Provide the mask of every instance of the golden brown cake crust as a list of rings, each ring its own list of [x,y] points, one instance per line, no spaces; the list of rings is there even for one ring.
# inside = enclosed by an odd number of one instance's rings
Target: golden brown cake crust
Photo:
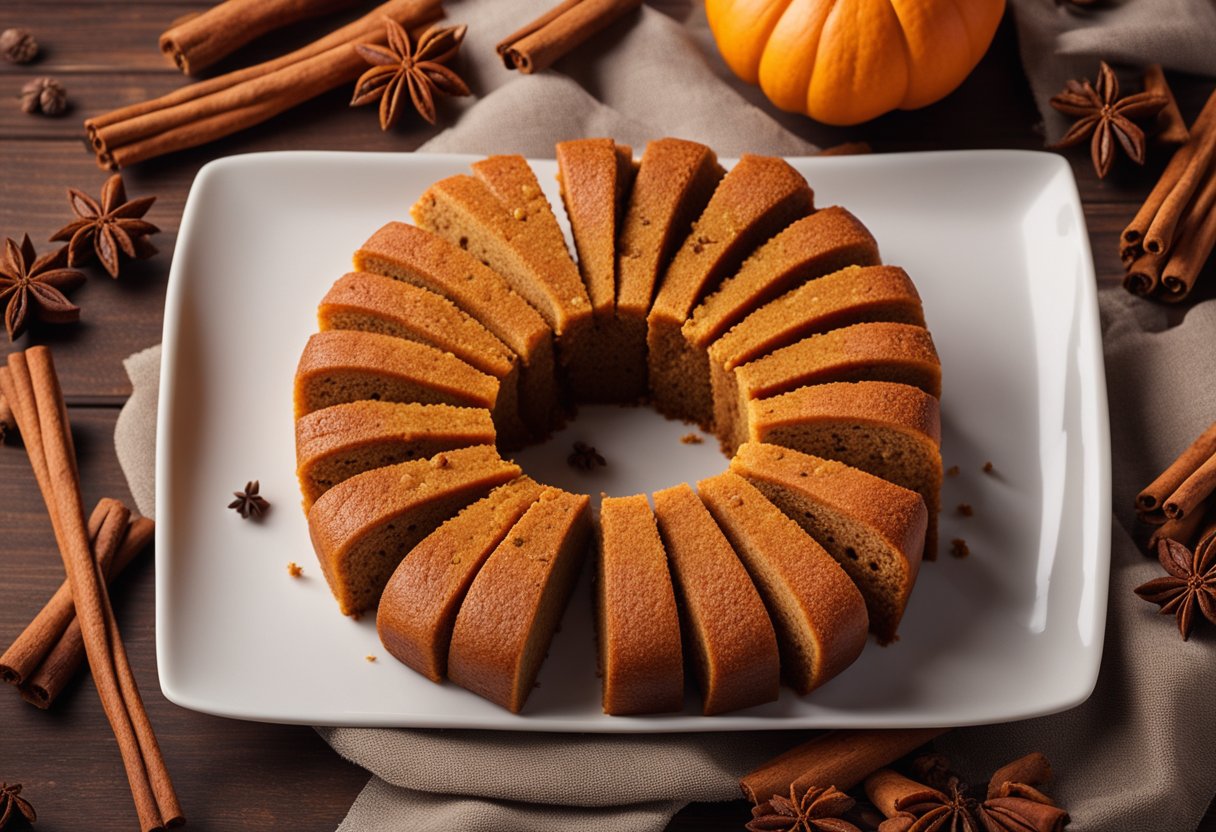
[[[371,468],[432,456],[441,451],[476,445],[495,444],[495,428],[489,410],[442,405],[361,400],[332,406],[309,413],[297,420],[295,429],[297,470],[306,514],[314,501],[333,485]]]
[[[448,649],[457,612],[471,583],[485,561],[519,519],[540,496],[544,487],[524,475],[499,487],[446,522],[414,547],[394,572],[384,590],[377,613],[377,628],[382,644],[397,659],[436,682],[442,681],[446,673]]]
[[[662,540],[667,551],[682,612],[682,628],[689,651],[693,654],[703,695],[703,714],[710,715],[773,701],[778,697],[780,666],[775,631],[763,603],[745,568],[704,505],[686,483],[654,493],[655,512]]]
[[[800,527],[744,479],[728,471],[698,483],[698,493],[744,563],[765,600],[777,633],[784,676],[800,695],[804,695],[840,673],[858,657],[865,645],[869,623],[863,598],[852,581],[836,561]]]
[[[454,625],[448,661],[448,676],[454,682],[516,713],[523,708],[578,574],[590,535],[589,497],[547,488],[489,556],[465,597]]]
[[[423,344],[377,333],[343,330],[315,333],[309,340],[300,358],[295,379],[296,418],[323,407],[363,398],[494,408],[498,393],[498,379],[480,372],[454,356]],[[408,398],[390,395],[394,389]]]
[[[866,599],[871,628],[883,642],[893,640],[919,569],[927,524],[927,511],[921,495],[849,466],[773,445],[750,443],[742,444],[730,464],[730,470],[748,480],[804,528],[846,569]],[[802,511],[792,511],[787,499],[788,495],[843,517],[873,535],[886,558],[881,567],[890,570],[889,583],[880,595],[861,553],[846,554],[843,542],[819,538]]]
[[[700,299],[740,266],[751,251],[792,222],[813,212],[813,193],[803,177],[781,158],[745,154],[720,182],[715,193],[663,275],[655,301],[647,318],[647,337],[649,384],[655,408],[666,415],[696,422],[707,428],[712,424],[712,400],[705,356],[691,351],[680,330]]]
[[[680,710],[684,703],[683,657],[678,613],[666,555],[653,514],[644,494],[629,497],[605,498],[601,504],[599,531],[599,554],[596,590],[601,675],[603,680],[603,710],[614,715],[657,713]]]
[[[502,460],[493,446],[479,446],[443,452],[430,459],[410,461],[361,473],[331,488],[314,503],[308,517],[310,535],[324,575],[344,614],[354,614],[375,606],[387,580],[403,556],[435,528],[466,505],[522,473],[517,465]]]

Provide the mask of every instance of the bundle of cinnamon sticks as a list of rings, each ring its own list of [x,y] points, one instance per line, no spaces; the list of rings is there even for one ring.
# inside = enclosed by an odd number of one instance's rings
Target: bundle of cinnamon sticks
[[[1212,423],[1172,464],[1136,497],[1136,509],[1142,521],[1157,526],[1149,543],[1150,554],[1156,552],[1157,542],[1162,539],[1173,539],[1189,548],[1201,535],[1206,519],[1210,519],[1213,493],[1216,489],[1216,423]]]
[[[1127,271],[1123,286],[1135,294],[1178,303],[1190,294],[1216,243],[1216,96],[1214,92],[1189,130],[1189,137],[1174,154],[1146,201],[1121,235],[1120,255]]]
[[[87,137],[102,169],[116,169],[133,163],[210,142],[259,123],[345,83],[353,82],[368,65],[353,47],[360,43],[383,43],[386,38],[386,16],[410,30],[442,17],[441,0],[388,0],[363,17],[302,48],[281,57],[184,87],[160,98],[135,104],[84,121]],[[227,25],[223,19],[213,20],[215,25]]]
[[[70,600],[96,687],[120,750],[143,832],[182,825],[184,817],[127,658],[106,587],[106,562],[116,559],[122,537],[130,535],[128,510],[110,502],[93,514],[97,532],[93,536],[100,562],[90,542],[90,524],[85,522],[73,441],[61,390],[50,352],[44,347],[9,354],[6,367],[0,367],[0,391],[13,409],[41,494],[45,502],[68,579],[68,590],[48,615],[64,619],[65,598]]]

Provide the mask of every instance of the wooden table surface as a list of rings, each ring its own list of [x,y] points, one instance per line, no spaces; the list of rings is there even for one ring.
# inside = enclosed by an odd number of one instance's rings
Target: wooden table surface
[[[0,234],[17,238],[26,231],[39,245],[71,218],[64,191],[69,185],[96,195],[105,177],[83,146],[82,118],[173,90],[185,82],[156,49],[157,36],[174,19],[207,5],[204,1],[6,0],[0,8],[0,29],[18,25],[35,31],[44,57],[31,67],[0,66]],[[138,165],[124,173],[130,195],[159,195],[148,217],[163,229],[154,239],[162,252],[148,261],[124,265],[118,282],[93,269],[89,282],[72,296],[84,313],[76,327],[36,327],[8,350],[40,343],[52,345],[70,407],[87,505],[104,495],[130,499],[111,441],[116,417],[130,390],[122,358],[160,340],[166,280],[184,200],[197,169],[212,158],[251,151],[288,149],[411,150],[435,132],[416,123],[382,135],[372,109],[348,110],[349,89],[341,89],[304,105],[272,122],[203,148]],[[153,565],[148,557],[121,580],[114,602],[135,672],[191,826],[196,829],[334,830],[368,777],[363,771],[341,760],[311,729],[223,720],[181,709],[160,696],[155,659]],[[79,679],[48,713],[27,706],[9,689],[0,692],[0,781],[20,782],[40,813],[39,830],[130,829],[135,825],[132,803],[111,734],[90,679]],[[1006,19],[989,54],[965,84],[945,101],[919,112],[895,114],[856,128],[830,129],[787,115],[785,124],[821,145],[864,139],[878,152],[989,147],[1039,148],[1038,117],[1020,66],[1013,27]],[[23,452],[10,445],[0,453],[0,648],[16,636],[64,577],[49,525]],[[1106,182],[1097,180],[1084,153],[1070,155],[1084,203],[1100,282],[1115,282],[1122,274],[1115,247],[1118,235],[1169,155],[1154,147],[1146,170],[1122,162]],[[55,75],[67,88],[73,109],[59,119],[26,116],[13,100],[27,77]],[[675,819],[672,830],[740,829],[749,816],[747,803],[692,804]],[[272,44],[255,44],[219,69],[233,68],[309,41],[326,26],[306,24],[287,31]],[[1171,76],[1185,116],[1192,118],[1213,85],[1204,79]],[[1210,811],[1200,830],[1216,832],[1216,815]]]

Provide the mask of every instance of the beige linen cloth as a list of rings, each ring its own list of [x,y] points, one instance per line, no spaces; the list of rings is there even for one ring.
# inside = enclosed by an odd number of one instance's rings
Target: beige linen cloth
[[[1067,713],[1023,723],[955,731],[940,742],[966,772],[985,778],[995,767],[1034,748],[1046,752],[1059,773],[1052,791],[1072,813],[1077,831],[1116,829],[1191,832],[1216,790],[1216,722],[1207,717],[1216,662],[1216,637],[1205,629],[1184,644],[1169,622],[1130,592],[1160,571],[1131,541],[1133,495],[1215,417],[1216,300],[1194,307],[1181,325],[1166,331],[1163,310],[1114,290],[1101,295],[1112,417],[1114,492],[1111,592],[1105,654],[1097,691],[1085,705]],[[736,799],[738,777],[766,758],[811,736],[804,731],[646,736],[547,735],[466,731],[317,728],[334,749],[373,775],[340,827],[340,832],[377,832],[381,830],[531,832],[591,827],[616,832],[658,832],[686,802]],[[488,59],[462,67],[479,96],[448,121],[454,125],[425,146],[425,151],[508,152],[550,157],[555,140],[608,134],[639,149],[651,138],[671,134],[705,141],[726,157],[748,151],[802,155],[812,148],[743,97],[712,50],[701,8],[677,3],[643,13],[549,72],[531,77],[513,76]],[[140,511],[154,514],[153,468],[159,347],[126,360],[134,391],[115,428],[118,454]],[[511,0],[448,2],[450,19],[473,22],[464,50],[465,56],[492,56],[494,42],[538,13],[538,4]],[[1056,23],[1055,0],[1015,0],[1023,43],[1032,24],[1044,55],[1072,43],[1038,18]],[[1162,8],[1209,7],[1207,0],[1135,0],[1135,4]]]

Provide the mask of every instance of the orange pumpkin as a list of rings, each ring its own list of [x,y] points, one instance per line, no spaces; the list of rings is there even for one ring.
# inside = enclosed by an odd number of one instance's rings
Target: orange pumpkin
[[[987,50],[1004,11],[1005,0],[705,0],[709,24],[726,63],[743,81],[758,83],[769,99],[780,109],[802,113],[827,124],[848,125],[866,121],[894,109],[914,109],[931,104],[954,90],[969,74]]]

